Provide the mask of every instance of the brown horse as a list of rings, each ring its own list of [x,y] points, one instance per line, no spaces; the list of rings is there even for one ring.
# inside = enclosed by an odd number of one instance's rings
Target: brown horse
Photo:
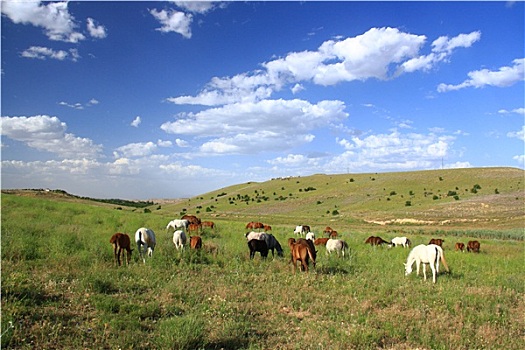
[[[301,264],[301,271],[308,272],[309,259],[311,259],[315,269],[316,261],[316,252],[312,241],[310,240],[300,239],[296,241],[294,238],[289,238],[288,242],[291,252],[291,261],[294,267],[294,273],[296,273],[297,265],[298,260]]]
[[[201,249],[202,247],[202,238],[199,236],[190,236],[190,248],[193,249]]]
[[[317,245],[326,245],[326,244],[329,239],[330,238],[317,238],[316,240],[315,238],[314,244]]]
[[[260,222],[250,222],[246,225],[246,229],[264,229],[264,224]]]
[[[366,239],[365,244],[369,244],[373,246],[375,245],[390,244],[392,244],[384,240],[380,237],[375,236],[371,236]]]
[[[127,260],[128,267],[131,259],[132,250],[130,247],[130,238],[127,234],[123,233],[115,233],[111,238],[109,242],[113,245],[114,249],[115,262],[121,267],[121,261],[120,257],[123,249],[126,250]]]
[[[445,241],[446,240],[440,239],[436,239],[432,238],[429,242],[429,246],[431,244],[439,245],[438,246],[442,247],[442,246]]]
[[[199,225],[201,224],[201,220],[197,217],[194,215],[190,215],[186,214],[180,219],[185,220],[189,220],[187,221],[191,224],[195,224]]]
[[[207,227],[208,228],[215,229],[215,225],[214,222],[210,221],[202,221],[201,223],[201,227],[203,228]]]
[[[480,252],[480,242],[478,241],[469,241],[467,245],[467,250],[468,252],[472,251],[478,253]]]
[[[457,251],[459,250],[463,252],[465,248],[465,244],[460,242],[457,242],[455,245],[455,250]]]

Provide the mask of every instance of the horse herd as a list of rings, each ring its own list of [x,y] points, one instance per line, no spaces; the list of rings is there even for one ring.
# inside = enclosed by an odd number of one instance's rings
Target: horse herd
[[[328,255],[334,252],[339,256],[345,257],[349,248],[347,242],[336,238],[338,232],[328,227],[322,232],[329,237],[316,238],[308,225],[300,225],[295,228],[294,235],[299,234],[299,238],[289,238],[287,244],[290,250],[290,263],[293,263],[293,271],[296,272],[298,262],[301,271],[308,272],[310,260],[315,268],[317,252],[315,246],[324,245]],[[436,275],[439,271],[440,261],[449,272],[442,246],[445,240],[432,238],[428,245],[420,244],[411,250],[405,264],[405,275],[412,273],[412,265],[416,262],[416,271],[419,276],[420,265],[423,264],[423,274],[426,281],[426,265],[430,266],[433,276],[433,282],[436,283]],[[271,226],[256,222],[249,222],[245,228],[253,230],[245,234],[249,251],[250,260],[254,258],[257,251],[261,256],[265,260],[271,250],[273,257],[276,250],[278,257],[284,257],[284,251],[277,239],[270,232]],[[186,236],[186,232],[193,232],[203,228],[202,223],[207,223],[204,227],[215,229],[214,222],[202,222],[194,216],[186,216],[179,220],[173,220],[168,223],[166,230],[174,228],[173,241],[176,249],[182,251],[188,243],[191,249],[201,249],[203,245],[201,236]],[[142,261],[146,263],[146,256],[152,257],[156,244],[155,233],[150,229],[143,227],[135,231],[135,242]],[[124,258],[125,251],[127,264],[130,264],[132,251],[130,237],[124,233],[116,233],[109,239],[114,249],[115,264],[121,265],[121,254]],[[364,243],[376,246],[386,245],[390,247],[400,246],[409,249],[413,243],[406,237],[395,237],[389,242],[377,236],[369,236]],[[477,241],[468,241],[466,250],[479,253],[481,244]],[[455,245],[455,251],[464,251],[465,244],[458,241]],[[195,226],[190,230],[191,224]]]

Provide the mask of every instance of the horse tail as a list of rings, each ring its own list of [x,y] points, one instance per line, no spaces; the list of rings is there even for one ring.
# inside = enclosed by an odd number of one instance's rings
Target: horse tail
[[[440,253],[441,257],[441,261],[445,268],[447,272],[451,272],[450,271],[445,259],[444,252],[441,248],[440,251],[441,249]]]
[[[312,261],[312,262],[315,268],[316,261],[315,263],[315,258],[312,252],[312,248],[308,245],[307,246],[307,251],[308,255]]]

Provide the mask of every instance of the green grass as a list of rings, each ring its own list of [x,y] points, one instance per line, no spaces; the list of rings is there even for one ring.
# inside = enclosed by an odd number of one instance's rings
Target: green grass
[[[120,210],[95,203],[10,195],[2,195],[2,300],[1,347],[8,349],[61,348],[164,349],[522,349],[524,322],[523,226],[487,228],[475,225],[425,226],[397,225],[378,226],[344,218],[316,217],[314,228],[317,233],[328,225],[339,231],[350,247],[349,258],[327,257],[323,248],[318,248],[318,267],[309,274],[293,274],[288,259],[249,260],[244,234],[247,217],[228,212],[213,218],[218,227],[217,232],[208,231],[202,235],[205,247],[204,251],[175,251],[170,234],[165,231],[166,223],[179,215],[164,208],[145,215],[142,211]],[[445,238],[445,254],[452,273],[441,273],[435,285],[414,274],[404,277],[403,263],[408,255],[408,249],[371,247],[362,242],[372,234],[388,239],[400,234],[407,235],[415,244],[426,243],[432,237]],[[142,225],[156,231],[158,244],[153,256],[144,266],[134,250],[131,266],[116,268],[109,239],[117,231],[133,234]],[[288,254],[286,240],[309,209],[304,207],[296,216],[266,214],[260,217],[273,226],[273,232]],[[481,254],[455,252],[452,247],[456,241],[466,241],[477,238],[481,243]],[[322,183],[301,183],[296,188],[316,187],[301,194],[309,197],[321,189]]]

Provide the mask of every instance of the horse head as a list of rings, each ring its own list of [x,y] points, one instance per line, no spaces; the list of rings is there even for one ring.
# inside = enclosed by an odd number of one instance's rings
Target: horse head
[[[405,276],[409,275],[412,271],[412,264],[408,265],[410,264],[403,263],[403,264],[405,267]]]

